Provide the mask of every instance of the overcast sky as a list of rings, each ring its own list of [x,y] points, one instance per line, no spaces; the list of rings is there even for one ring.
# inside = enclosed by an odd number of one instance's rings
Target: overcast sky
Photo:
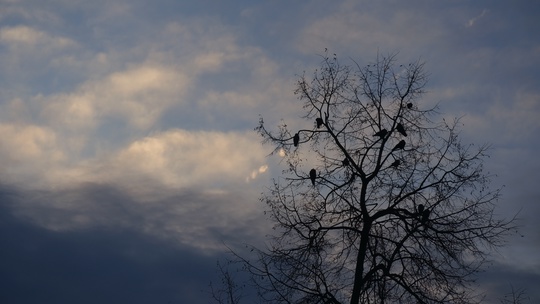
[[[368,64],[379,54],[397,53],[398,62],[425,61],[430,80],[420,104],[438,104],[445,117],[463,117],[462,139],[466,142],[493,145],[485,170],[494,175],[493,187],[505,187],[496,214],[508,218],[519,212],[520,232],[509,239],[508,245],[492,255],[493,263],[480,277],[478,290],[487,294],[486,303],[498,303],[498,298],[514,289],[525,288],[531,303],[540,303],[540,157],[540,3],[533,1],[340,1],[83,0],[0,0],[0,303],[208,303],[207,285],[216,278],[216,261],[226,256],[226,245],[241,250],[243,242],[261,246],[268,228],[258,196],[282,170],[253,130],[261,113],[270,127],[284,118],[291,125],[300,125],[301,105],[293,93],[296,76],[317,66],[326,47],[344,63]]]

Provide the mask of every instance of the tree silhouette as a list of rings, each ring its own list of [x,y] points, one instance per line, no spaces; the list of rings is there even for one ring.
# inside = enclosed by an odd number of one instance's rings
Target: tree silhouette
[[[210,290],[210,294],[214,300],[218,303],[229,304],[239,304],[243,296],[242,292],[242,288],[246,287],[239,284],[231,273],[229,269],[218,262],[217,265],[221,282],[217,288],[211,282],[209,286]]]
[[[483,172],[482,164],[488,146],[462,145],[457,128],[459,120],[434,122],[438,108],[424,106],[420,101],[427,78],[422,61],[397,66],[394,55],[379,58],[372,64],[362,67],[353,61],[352,65],[341,65],[335,56],[326,55],[312,77],[300,76],[295,92],[302,103],[308,128],[292,131],[283,123],[276,132],[269,131],[262,118],[256,131],[282,156],[287,168],[260,199],[267,205],[269,218],[275,225],[267,249],[251,248],[258,254],[255,260],[236,255],[250,275],[262,302],[280,303],[474,303],[478,297],[470,287],[475,274],[486,260],[489,248],[502,245],[504,237],[512,227],[512,222],[494,218],[494,205],[500,190],[490,190],[489,175]],[[302,138],[304,144],[298,145],[298,136]]]
[[[526,290],[522,288],[518,289],[514,289],[513,285],[512,287],[511,285],[511,291],[502,298],[500,299],[500,303],[503,304],[518,304],[525,303],[525,301],[529,302],[530,298],[526,295]]]

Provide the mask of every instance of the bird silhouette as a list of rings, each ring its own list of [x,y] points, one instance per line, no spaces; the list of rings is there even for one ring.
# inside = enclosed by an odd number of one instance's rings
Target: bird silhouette
[[[399,150],[404,149],[405,146],[405,142],[406,141],[402,140],[392,149],[392,152],[396,150]]]
[[[408,103],[407,106],[408,109],[410,109],[414,106],[413,105],[412,103]]]
[[[299,143],[299,134],[297,133],[296,132],[293,138],[293,143],[295,147],[297,147]]]
[[[397,131],[404,136],[407,137],[407,134],[402,124],[400,123],[398,123],[396,127]]]
[[[427,228],[428,220],[429,222],[430,211],[429,209],[425,209],[422,213],[421,223],[424,227],[424,230],[428,229]]]
[[[417,210],[418,214],[422,215],[420,214],[422,214],[424,210],[424,206],[423,204],[419,204],[417,207]]]
[[[315,185],[316,174],[316,170],[315,169],[311,169],[309,173],[310,178],[313,185]]]
[[[400,160],[395,160],[391,165],[391,167],[397,168],[400,164],[401,163]]]
[[[383,129],[374,134],[374,136],[377,136],[381,138],[381,139],[385,137],[387,135],[388,131],[385,129]]]
[[[320,128],[323,123],[323,119],[319,117],[317,118],[316,119],[316,124],[317,128]]]
[[[346,157],[342,162],[343,167],[344,166],[348,166],[349,165],[349,161]]]

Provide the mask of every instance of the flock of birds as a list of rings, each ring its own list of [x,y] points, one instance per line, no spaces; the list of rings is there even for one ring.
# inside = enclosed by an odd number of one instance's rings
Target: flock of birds
[[[417,214],[419,215],[421,224],[426,228],[429,219],[430,213],[429,209],[425,208],[423,204],[419,204],[417,208]],[[309,171],[309,177],[311,181],[313,186],[315,186],[317,177],[317,172],[314,168]],[[400,140],[393,148],[391,152],[404,149],[406,144],[405,140]],[[388,129],[382,129],[373,135],[383,140],[388,134]],[[407,137],[407,133],[404,126],[401,123],[397,123],[396,129],[402,136]],[[295,133],[293,137],[293,145],[297,148],[300,142],[300,137],[299,133]],[[317,128],[320,128],[324,123],[322,118],[318,117],[315,121]],[[390,166],[396,169],[401,163],[400,159],[396,159]],[[342,162],[343,167],[349,166],[349,161],[346,157]],[[408,103],[406,108],[410,109],[413,107],[412,103]]]
[[[393,147],[392,152],[399,150],[403,150],[406,144],[405,140],[401,140]],[[382,129],[374,134],[375,137],[380,137],[381,140],[388,135],[388,129]],[[406,131],[404,127],[401,123],[397,123],[396,130],[403,136],[407,137]],[[310,179],[313,185],[315,185],[315,181],[317,176],[315,169],[311,169],[309,173]],[[293,146],[298,147],[300,141],[300,137],[299,133],[295,133],[293,137]],[[324,123],[322,118],[316,118],[316,125],[319,129]],[[398,158],[389,166],[394,167],[398,167],[401,162]],[[350,164],[348,159],[346,157],[342,162],[342,166],[347,166]]]

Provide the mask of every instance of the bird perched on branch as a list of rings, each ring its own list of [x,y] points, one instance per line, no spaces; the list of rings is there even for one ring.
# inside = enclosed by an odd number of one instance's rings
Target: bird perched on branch
[[[293,138],[293,143],[295,147],[297,147],[299,143],[299,133],[295,133],[295,134]]]
[[[424,227],[424,230],[428,229],[427,228],[428,220],[429,222],[430,210],[428,209],[424,209],[422,213],[421,223]]]
[[[424,206],[423,204],[419,204],[417,207],[417,212],[420,216],[422,214],[424,210]]]
[[[342,165],[346,167],[347,166],[349,165],[349,161],[348,158],[346,158],[342,161]]]
[[[408,109],[412,109],[413,105],[412,103],[407,103],[407,107]]]
[[[388,131],[385,129],[383,129],[374,134],[375,137],[380,137],[382,139],[387,135]]]
[[[395,160],[391,165],[391,167],[397,168],[400,164],[401,163],[400,160]]]
[[[316,124],[317,128],[320,128],[323,123],[323,119],[319,117],[317,118],[316,119]]]
[[[400,123],[398,123],[396,127],[397,131],[404,136],[407,137],[407,134],[402,124]]]
[[[313,185],[315,185],[316,176],[317,174],[316,175],[316,171],[315,169],[311,169],[309,173],[310,178]]]
[[[405,141],[403,140],[401,140],[392,150],[392,152],[397,150],[401,150],[404,149],[405,145]]]

